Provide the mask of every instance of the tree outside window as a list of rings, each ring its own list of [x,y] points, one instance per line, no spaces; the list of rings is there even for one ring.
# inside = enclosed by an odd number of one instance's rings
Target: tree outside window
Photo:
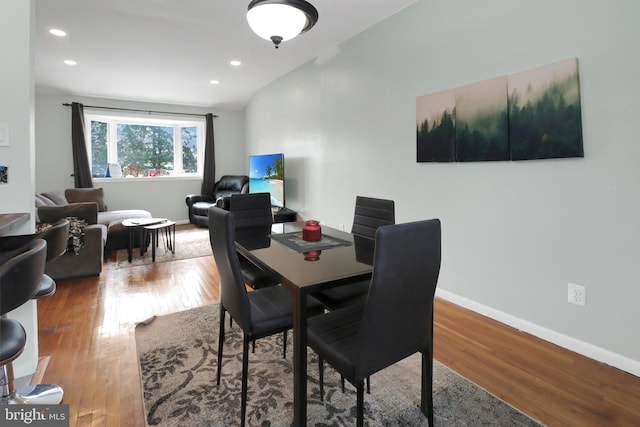
[[[124,177],[175,176],[199,174],[199,165],[203,165],[203,159],[199,159],[199,155],[204,152],[204,120],[154,119],[90,114],[86,114],[91,144],[88,148],[93,178],[106,177],[108,163],[119,163]]]

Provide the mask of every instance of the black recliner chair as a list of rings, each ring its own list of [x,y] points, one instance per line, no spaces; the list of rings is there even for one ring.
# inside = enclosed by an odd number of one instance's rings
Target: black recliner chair
[[[185,201],[188,207],[188,212],[190,223],[203,227],[208,227],[208,211],[211,206],[216,206],[229,211],[229,199],[232,194],[244,194],[249,192],[249,177],[242,175],[224,175],[215,184],[213,194],[188,194]]]

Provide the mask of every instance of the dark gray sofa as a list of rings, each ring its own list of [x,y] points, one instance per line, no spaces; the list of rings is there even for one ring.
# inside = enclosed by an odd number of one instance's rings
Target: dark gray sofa
[[[144,218],[151,217],[151,213],[145,210],[120,210],[108,211],[104,203],[104,195],[102,187],[88,189],[66,189],[64,194],[58,191],[43,193],[35,196],[37,212],[37,221],[43,223],[54,223],[64,217],[74,217],[85,220],[88,225],[84,229],[84,246],[76,255],[72,250],[47,264],[47,269],[46,273],[55,279],[99,275],[102,267],[104,252],[108,252],[128,248],[129,242],[129,230],[122,225],[122,220],[129,218]],[[134,246],[139,248],[138,233],[135,233]]]

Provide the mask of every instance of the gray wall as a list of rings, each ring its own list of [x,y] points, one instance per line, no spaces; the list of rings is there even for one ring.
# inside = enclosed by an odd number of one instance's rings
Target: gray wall
[[[640,200],[638,196],[640,149],[637,137],[637,115],[640,110],[640,58],[638,54],[640,3],[633,0],[595,1],[563,0],[492,0],[420,1],[372,28],[327,52],[258,92],[246,109],[247,153],[285,152],[286,204],[306,218],[317,218],[332,226],[351,226],[355,195],[395,199],[397,222],[439,217],[443,225],[443,256],[439,294],[580,352],[640,375],[640,309],[640,277],[637,266],[640,255]],[[416,163],[415,97],[533,68],[577,56],[580,70],[585,158],[508,162],[457,163]],[[568,281],[587,286],[587,306],[583,308],[566,303]]]
[[[0,123],[9,127],[9,146],[0,146],[0,165],[9,166],[9,175],[7,184],[0,184],[0,213],[29,213],[32,220],[14,230],[14,234],[32,233],[34,229],[34,205],[33,198],[29,196],[34,187],[34,164],[33,160],[34,144],[34,95],[32,46],[34,38],[34,0],[3,0],[0,4],[0,16],[2,20],[0,27],[0,49],[3,53],[2,65],[0,69]],[[13,362],[14,374],[17,379],[32,374],[36,370],[38,359],[37,318],[37,306],[35,300],[31,300],[9,313],[10,317],[20,322],[25,329],[28,337],[24,351],[20,357]]]
[[[36,93],[35,136],[36,154],[35,161],[36,171],[35,176],[36,192],[59,191],[74,187],[71,138],[71,109],[61,104],[74,101],[81,102],[86,105],[203,114],[211,112],[218,115],[214,120],[214,132],[216,147],[216,177],[226,174],[246,174],[248,170],[246,151],[244,140],[244,116],[242,112],[228,111],[212,111],[208,109],[183,106],[154,104]],[[185,195],[193,193],[200,193],[202,179],[154,178],[156,179],[122,180],[94,182],[94,187],[103,187],[105,192],[105,201],[109,210],[122,209],[144,209],[150,211],[155,217],[165,217],[177,221],[188,221]]]

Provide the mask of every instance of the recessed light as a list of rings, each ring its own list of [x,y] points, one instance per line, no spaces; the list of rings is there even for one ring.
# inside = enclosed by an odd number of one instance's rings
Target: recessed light
[[[214,85],[218,85],[220,82],[217,80],[212,80],[211,79],[210,84]]]
[[[230,60],[230,65],[235,66],[240,66],[241,64],[242,63],[238,60],[232,60],[231,62]]]
[[[53,28],[49,30],[50,34],[55,35],[53,36],[63,37],[67,35],[68,34],[64,31],[59,29]]]
[[[64,63],[67,65],[73,66],[77,65],[77,62],[76,61],[67,59],[68,60],[64,60]]]

